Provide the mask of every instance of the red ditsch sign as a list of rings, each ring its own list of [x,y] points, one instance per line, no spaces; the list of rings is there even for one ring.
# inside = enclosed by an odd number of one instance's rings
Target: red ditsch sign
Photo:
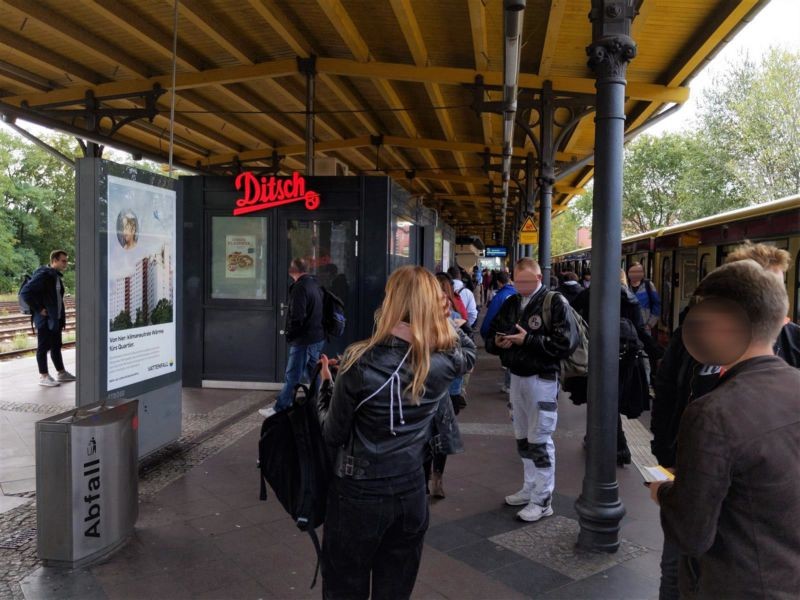
[[[304,201],[307,210],[316,210],[320,203],[320,194],[314,191],[306,191],[306,180],[296,172],[289,178],[267,177],[257,177],[249,172],[243,172],[235,178],[235,188],[242,191],[243,197],[236,200],[236,208],[232,211],[235,216],[272,208],[296,202]]]

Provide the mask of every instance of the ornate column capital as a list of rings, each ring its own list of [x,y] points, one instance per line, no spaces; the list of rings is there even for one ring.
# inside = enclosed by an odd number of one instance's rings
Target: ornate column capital
[[[624,81],[628,63],[636,56],[637,49],[634,41],[630,36],[631,23],[637,12],[635,0],[592,0],[592,7],[588,17],[592,23],[592,42],[586,49],[588,57],[588,65],[594,72],[598,80]]]
[[[615,80],[624,81],[628,64],[637,55],[637,47],[633,39],[627,35],[615,35],[601,38],[585,48],[588,56],[588,65],[593,71],[598,79]]]

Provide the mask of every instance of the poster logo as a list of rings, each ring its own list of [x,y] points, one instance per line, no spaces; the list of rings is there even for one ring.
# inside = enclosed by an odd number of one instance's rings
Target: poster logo
[[[304,177],[295,172],[291,178],[265,177],[258,178],[250,172],[243,172],[235,178],[235,188],[242,191],[243,197],[236,200],[236,207],[233,211],[233,215],[236,216],[267,209],[286,204],[303,201],[308,210],[316,210],[321,202],[319,193],[312,191],[306,191],[306,183]]]

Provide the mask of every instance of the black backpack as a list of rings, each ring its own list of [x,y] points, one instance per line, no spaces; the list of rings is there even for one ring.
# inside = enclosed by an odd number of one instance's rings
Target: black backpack
[[[344,304],[342,300],[323,286],[321,286],[323,297],[322,325],[327,336],[332,337],[342,337],[345,331],[346,323],[346,318],[344,312]]]
[[[27,315],[32,315],[32,310],[26,301],[22,298],[21,294],[23,290],[28,283],[31,279],[31,275],[25,274],[23,278],[22,282],[18,291],[18,302],[20,309],[20,313]]]
[[[643,363],[643,352],[644,346],[632,321],[623,317],[620,321],[620,345],[619,349],[620,361],[619,367],[618,408],[620,413],[631,419],[637,418],[644,411],[649,409],[649,388]]]
[[[311,587],[316,586],[321,548],[315,529],[324,523],[328,487],[333,475],[332,462],[321,432],[317,406],[319,383],[319,367],[316,367],[309,386],[299,385],[295,388],[295,397],[290,407],[266,418],[262,424],[258,450],[258,467],[260,471],[260,500],[267,500],[267,483],[283,507],[291,516],[300,530],[309,533],[317,554],[317,564]]]

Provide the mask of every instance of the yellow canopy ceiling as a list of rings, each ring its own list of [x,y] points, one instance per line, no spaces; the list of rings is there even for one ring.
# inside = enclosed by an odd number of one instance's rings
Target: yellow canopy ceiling
[[[179,0],[174,157],[183,164],[219,170],[236,159],[245,164],[266,164],[274,149],[284,156],[284,169],[304,169],[305,81],[295,58],[317,56],[316,133],[318,155],[334,156],[348,165],[353,173],[385,170],[411,190],[421,193],[461,232],[484,233],[492,213],[486,183],[500,174],[483,172],[483,151],[500,152],[502,117],[472,110],[475,77],[482,74],[486,86],[502,85],[503,0]],[[142,99],[125,96],[171,86],[174,0],[0,0],[0,103],[33,108],[56,104],[62,108],[76,108],[89,90],[108,107],[141,107]],[[767,0],[643,0],[632,30],[639,52],[628,68],[627,131],[638,129],[665,107],[688,99],[687,81]],[[593,94],[594,80],[586,64],[585,48],[591,41],[588,0],[528,0],[524,23],[520,81],[521,99],[550,79],[556,92]],[[121,127],[113,139],[167,159],[170,93],[158,98],[159,115],[149,124],[145,119]],[[587,115],[566,137],[556,157],[562,167],[592,155],[594,138],[593,115]],[[553,210],[561,210],[592,176],[591,162],[557,185]],[[514,154],[523,157],[532,149],[518,130]],[[488,91],[486,100],[499,100],[500,91]],[[415,170],[414,181],[406,179],[406,170]],[[380,150],[373,143],[382,135]],[[80,116],[69,122],[82,125]]]

